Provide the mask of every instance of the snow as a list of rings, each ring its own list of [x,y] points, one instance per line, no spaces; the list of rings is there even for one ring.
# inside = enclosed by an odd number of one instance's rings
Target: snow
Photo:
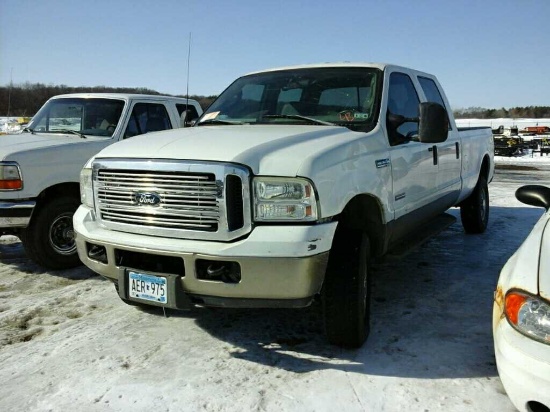
[[[21,131],[22,127],[20,123],[18,123],[18,118],[16,117],[0,117],[0,134],[13,134],[17,133]]]
[[[11,411],[325,411],[437,411],[513,411],[496,372],[491,331],[492,298],[500,268],[528,234],[543,211],[523,205],[512,196],[520,185],[531,183],[550,185],[550,156],[527,156],[520,158],[497,158],[498,172],[490,186],[491,212],[489,230],[481,235],[465,235],[459,221],[402,260],[377,263],[372,270],[373,289],[372,328],[368,342],[359,350],[346,350],[328,345],[323,338],[320,305],[301,310],[240,310],[197,308],[190,312],[169,312],[166,318],[159,309],[142,310],[120,302],[112,284],[83,267],[62,271],[45,271],[26,257],[18,238],[6,235],[0,241],[0,410]],[[455,208],[449,213],[460,216]]]
[[[497,118],[495,119],[455,119],[456,125],[459,127],[490,127],[495,129],[502,125],[506,128],[509,128],[516,125],[520,130],[532,126],[550,126],[550,118],[542,118],[538,119],[534,118]]]

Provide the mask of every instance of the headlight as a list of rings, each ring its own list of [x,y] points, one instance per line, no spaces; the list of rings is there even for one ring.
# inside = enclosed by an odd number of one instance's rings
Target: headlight
[[[92,169],[87,167],[86,167],[81,170],[80,177],[80,187],[81,203],[93,209],[94,205],[93,195],[92,176]]]
[[[538,297],[532,296],[528,294],[517,291],[513,291],[506,294],[505,305],[505,313],[508,320],[511,325],[520,332],[532,338],[540,340],[550,345],[550,304]]]
[[[254,194],[254,216],[256,221],[316,221],[318,217],[317,204],[315,197],[315,192],[312,183],[305,179],[299,178],[284,178],[258,177],[253,180]]]
[[[14,162],[5,162],[0,164],[0,190],[19,190],[23,188],[23,182],[18,164]]]

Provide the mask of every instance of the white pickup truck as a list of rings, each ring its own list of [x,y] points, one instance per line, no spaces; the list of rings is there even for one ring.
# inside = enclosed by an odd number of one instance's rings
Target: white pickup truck
[[[322,300],[327,338],[332,343],[353,348],[361,345],[369,333],[369,260],[391,253],[398,254],[450,224],[446,210],[459,205],[465,232],[480,233],[486,229],[489,215],[488,185],[494,174],[492,134],[490,128],[458,129],[442,89],[434,76],[394,65],[349,63],[291,67],[253,73],[239,78],[224,91],[192,128],[168,132],[151,139],[137,138],[108,147],[88,162],[81,174],[82,204],[73,217],[79,256],[88,267],[114,282],[120,298],[129,303],[184,309],[196,304],[230,307],[305,307],[318,297]]]
[[[151,95],[88,93],[56,96],[47,101],[21,134],[0,136],[0,235],[11,234],[20,237],[28,256],[43,266],[52,269],[66,268],[81,264],[77,254],[72,223],[72,215],[80,203],[79,184],[80,171],[88,159],[108,145],[135,135],[156,131],[181,127],[203,113],[198,102],[182,98]]]

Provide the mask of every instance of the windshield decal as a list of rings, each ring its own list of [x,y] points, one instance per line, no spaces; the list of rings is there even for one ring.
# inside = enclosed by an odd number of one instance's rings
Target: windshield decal
[[[357,112],[353,110],[346,110],[339,113],[339,118],[341,121],[345,121],[350,122],[357,120],[364,120],[369,118],[369,113]]]

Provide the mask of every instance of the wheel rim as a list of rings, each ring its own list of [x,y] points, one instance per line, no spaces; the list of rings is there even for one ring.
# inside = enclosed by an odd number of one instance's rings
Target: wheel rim
[[[49,242],[50,244],[56,252],[62,255],[69,255],[75,253],[76,247],[74,232],[72,221],[73,213],[65,213],[58,216],[51,224],[49,232]]]
[[[485,190],[481,190],[480,193],[480,216],[481,220],[485,225],[487,218],[487,209],[488,211],[487,196]]]

